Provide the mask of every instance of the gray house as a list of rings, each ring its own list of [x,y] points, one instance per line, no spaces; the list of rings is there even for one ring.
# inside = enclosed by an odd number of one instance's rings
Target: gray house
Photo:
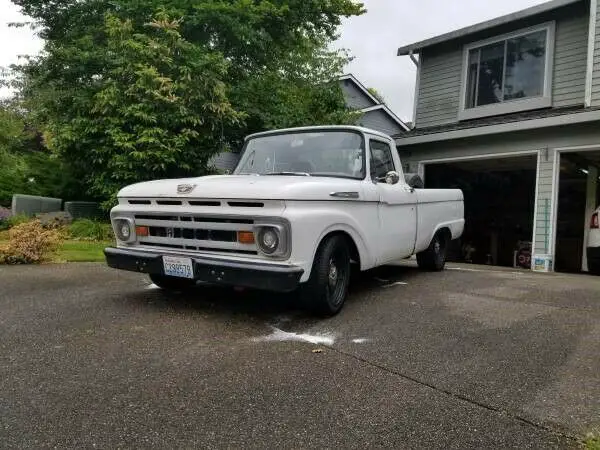
[[[360,112],[360,116],[357,122],[358,125],[370,128],[387,134],[393,136],[409,130],[408,126],[399,118],[382,102],[369,92],[370,91],[351,74],[343,76],[339,79],[346,103],[349,109]],[[235,169],[241,155],[235,152],[228,152],[217,155],[210,163],[219,170],[228,171]]]
[[[464,190],[467,222],[464,238],[453,250],[454,259],[509,266],[532,266],[536,270],[586,271],[585,249],[590,217],[599,202],[600,131],[600,0],[555,0],[525,10],[399,48],[398,55],[410,57],[417,66],[417,76],[413,128],[408,132],[396,136],[397,147],[407,170],[420,173],[427,187],[458,187]]]

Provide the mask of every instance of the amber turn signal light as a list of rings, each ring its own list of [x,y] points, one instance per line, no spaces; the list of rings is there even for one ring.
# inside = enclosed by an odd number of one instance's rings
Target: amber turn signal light
[[[254,233],[249,231],[239,231],[238,234],[238,242],[242,244],[254,244],[255,240]]]
[[[138,236],[145,237],[149,236],[149,228],[146,226],[136,226],[136,235]]]

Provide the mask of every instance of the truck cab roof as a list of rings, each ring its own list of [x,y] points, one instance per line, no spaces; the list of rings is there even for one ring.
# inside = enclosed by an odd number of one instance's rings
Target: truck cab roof
[[[323,125],[321,126],[312,126],[298,127],[283,129],[271,130],[252,134],[246,137],[246,140],[257,137],[279,134],[300,132],[326,130],[340,130],[357,131],[362,133],[374,135],[388,140],[392,140],[390,136],[384,133],[371,129],[359,126],[343,125]]]

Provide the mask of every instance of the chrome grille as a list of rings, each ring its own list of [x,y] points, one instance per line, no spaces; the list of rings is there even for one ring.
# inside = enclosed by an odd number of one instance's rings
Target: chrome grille
[[[134,214],[135,225],[148,227],[148,236],[138,236],[139,246],[165,248],[220,253],[234,253],[254,255],[258,254],[256,244],[239,244],[237,235],[238,231],[253,231],[254,220],[243,218],[202,215],[162,213],[156,214]]]

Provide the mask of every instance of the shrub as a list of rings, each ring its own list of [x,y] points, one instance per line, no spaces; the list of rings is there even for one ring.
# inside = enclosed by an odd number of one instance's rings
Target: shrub
[[[45,229],[37,219],[14,227],[9,232],[9,239],[8,244],[5,248],[0,248],[0,263],[7,264],[32,264],[42,262],[46,260],[56,251],[62,240],[60,232],[56,230]]]
[[[88,219],[79,219],[72,223],[69,229],[69,234],[73,239],[99,241],[108,241],[113,239],[114,235],[110,224]]]
[[[20,215],[15,215],[8,218],[6,221],[7,226],[6,229],[10,229],[16,226],[29,222],[32,219],[28,216],[23,214],[18,214]]]

